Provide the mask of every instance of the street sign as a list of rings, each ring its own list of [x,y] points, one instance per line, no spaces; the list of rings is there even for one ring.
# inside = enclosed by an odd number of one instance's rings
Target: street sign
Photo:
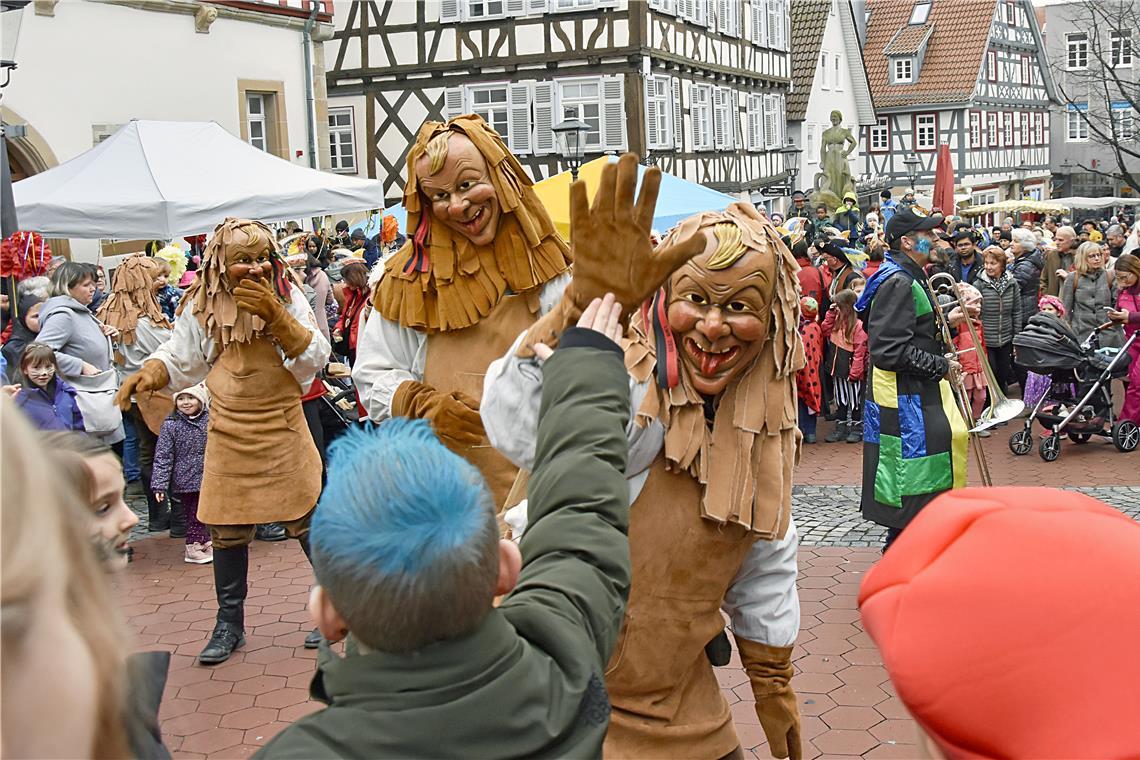
[[[761,187],[760,192],[763,197],[780,197],[790,195],[791,192],[789,186],[780,185],[776,186]]]

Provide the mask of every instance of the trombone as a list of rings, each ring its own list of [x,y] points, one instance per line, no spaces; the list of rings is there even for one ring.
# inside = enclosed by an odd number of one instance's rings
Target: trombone
[[[944,342],[956,357],[973,350],[976,354],[986,380],[991,404],[974,420],[968,393],[960,373],[951,380],[956,401],[963,418],[971,421],[972,426],[969,431],[969,443],[979,467],[983,485],[988,486],[992,485],[987,459],[977,434],[993,426],[1016,418],[1024,409],[1024,401],[1006,398],[985,354],[978,349],[980,341],[958,287],[957,281],[948,273],[940,272],[929,277],[927,285],[931,295],[936,319]],[[952,335],[949,323],[940,301],[940,294],[953,299],[965,317],[965,323],[973,342],[973,347],[962,351],[952,351]]]

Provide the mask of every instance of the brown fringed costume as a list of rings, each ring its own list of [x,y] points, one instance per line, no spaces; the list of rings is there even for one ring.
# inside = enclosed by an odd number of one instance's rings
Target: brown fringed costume
[[[427,417],[446,444],[480,468],[498,505],[503,503],[518,471],[487,444],[477,415],[486,367],[538,318],[543,287],[569,270],[570,252],[533,190],[532,183],[497,133],[480,117],[467,114],[444,123],[425,122],[407,158],[408,178],[403,199],[408,215],[408,243],[388,261],[374,296],[375,311],[362,331],[353,375],[372,419],[400,416]],[[484,160],[500,211],[493,241],[481,246],[434,216],[423,193],[417,164],[435,137],[447,133],[469,139]],[[417,356],[400,354],[391,347],[395,343],[415,343]],[[415,331],[411,337],[400,331]]]
[[[271,230],[259,222],[229,218],[216,228],[204,252],[199,276],[184,297],[173,334],[121,388],[119,398],[168,386],[176,392],[204,380],[212,398],[198,515],[209,527],[213,546],[213,566],[218,604],[217,624],[198,661],[209,664],[223,661],[244,642],[244,603],[247,587],[248,547],[258,523],[279,522],[306,550],[309,520],[321,490],[321,461],[301,411],[301,393],[327,361],[330,349],[302,292],[289,282]]]

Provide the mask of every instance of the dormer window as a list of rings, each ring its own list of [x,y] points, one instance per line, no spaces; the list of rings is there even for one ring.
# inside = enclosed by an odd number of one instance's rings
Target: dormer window
[[[916,0],[911,13],[908,23],[910,25],[921,25],[926,23],[931,11],[932,0]]]
[[[913,76],[914,66],[913,58],[909,57],[899,57],[891,59],[891,83],[898,84],[912,83],[914,80]]]

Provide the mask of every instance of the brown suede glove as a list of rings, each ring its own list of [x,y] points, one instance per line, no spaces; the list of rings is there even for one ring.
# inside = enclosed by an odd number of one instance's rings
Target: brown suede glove
[[[616,164],[610,163],[603,168],[599,188],[590,207],[584,182],[575,182],[570,189],[571,242],[573,253],[573,279],[566,292],[580,313],[595,299],[611,291],[622,306],[622,322],[660,287],[675,270],[706,247],[706,238],[702,232],[654,250],[650,242],[650,233],[661,180],[661,171],[655,166],[644,171],[640,196],[634,204],[638,163],[636,155],[626,153]]]
[[[793,669],[791,662],[793,647],[775,647],[736,637],[740,657],[751,682],[758,717],[767,738],[772,755],[777,758],[788,758],[798,760],[802,759],[801,734],[801,725],[796,696],[790,685]]]
[[[150,359],[145,361],[141,369],[126,379],[116,394],[115,403],[123,411],[128,411],[131,406],[131,399],[134,395],[148,391],[157,391],[166,387],[170,381],[169,373],[163,361],[156,359]]]
[[[289,359],[295,358],[304,352],[313,338],[313,333],[292,316],[278,297],[271,285],[264,281],[251,279],[242,279],[234,289],[233,294],[239,308],[260,318],[266,323],[270,333]]]
[[[444,443],[453,448],[473,447],[483,442],[485,433],[479,413],[479,402],[468,395],[459,391],[443,394],[426,384],[415,381],[405,381],[397,389],[392,398],[391,409],[392,416],[401,416],[428,420],[434,430]]]

